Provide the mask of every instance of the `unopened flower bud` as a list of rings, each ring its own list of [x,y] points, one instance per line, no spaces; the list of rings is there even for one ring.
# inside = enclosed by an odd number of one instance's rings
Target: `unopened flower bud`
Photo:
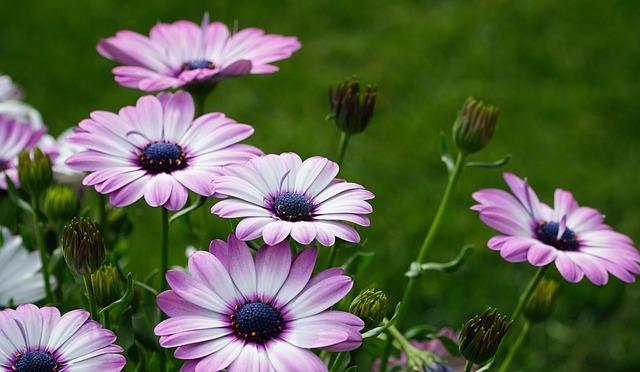
[[[384,292],[371,289],[365,289],[353,300],[350,306],[349,311],[353,314],[361,318],[365,323],[365,328],[372,328],[378,326],[382,321],[386,314],[388,305],[388,299]]]
[[[74,190],[67,186],[63,185],[57,185],[48,189],[45,194],[43,206],[43,211],[50,220],[56,222],[66,222],[76,215],[78,207],[78,199]]]
[[[377,87],[369,85],[361,93],[359,81],[356,77],[353,77],[337,84],[329,86],[329,105],[331,114],[340,130],[348,134],[356,134],[364,131],[367,127],[373,115],[377,94]]]
[[[95,273],[91,274],[91,281],[95,298],[98,305],[103,308],[108,306],[121,298],[124,290],[124,284],[121,276],[117,268],[110,264],[101,266]]]
[[[478,152],[488,144],[494,134],[499,112],[497,108],[490,105],[486,105],[481,101],[477,101],[470,97],[465,102],[457,117],[453,127],[453,135],[457,148],[464,154],[470,154]]]
[[[96,271],[101,265],[104,260],[106,254],[102,235],[95,223],[83,218],[74,218],[64,228],[62,241],[65,260],[70,268],[81,275],[90,274]]]
[[[480,365],[493,357],[497,351],[501,341],[506,334],[512,323],[507,317],[499,313],[493,308],[489,308],[481,314],[474,317],[464,324],[460,334],[460,339],[459,348],[461,353],[467,360]]]
[[[560,284],[553,280],[543,279],[541,281],[534,291],[523,309],[524,314],[528,320],[535,323],[544,321],[551,315],[555,307],[556,294]]]
[[[51,164],[48,156],[37,147],[33,149],[32,154],[28,151],[23,151],[19,156],[18,175],[21,186],[27,193],[33,196],[38,196],[51,184],[53,177]]]

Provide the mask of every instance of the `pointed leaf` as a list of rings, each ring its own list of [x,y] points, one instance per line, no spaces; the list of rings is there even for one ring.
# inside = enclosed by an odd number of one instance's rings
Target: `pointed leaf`
[[[511,154],[508,154],[508,155],[501,159],[491,162],[469,162],[465,163],[466,168],[467,167],[482,168],[494,169],[502,167],[507,164],[510,160],[511,158]]]
[[[450,151],[447,138],[442,130],[440,133],[440,149],[441,159],[446,166],[448,171],[450,174],[454,171],[455,165],[455,161]]]

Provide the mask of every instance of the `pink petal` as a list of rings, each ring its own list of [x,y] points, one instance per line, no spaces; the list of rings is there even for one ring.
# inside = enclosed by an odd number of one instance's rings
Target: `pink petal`
[[[306,289],[283,308],[283,315],[286,317],[300,318],[320,313],[332,306],[343,298],[351,289],[353,285],[353,281],[348,276],[336,276],[330,277]]]
[[[257,276],[257,292],[259,297],[265,302],[270,301],[275,299],[276,295],[284,283],[289,273],[292,261],[290,246],[286,240],[276,245],[272,246],[265,245],[257,252],[255,260]]]
[[[317,248],[308,248],[297,255],[291,266],[288,277],[280,289],[275,300],[277,306],[281,307],[287,304],[292,299],[301,292],[308,282],[313,271],[317,257]]]

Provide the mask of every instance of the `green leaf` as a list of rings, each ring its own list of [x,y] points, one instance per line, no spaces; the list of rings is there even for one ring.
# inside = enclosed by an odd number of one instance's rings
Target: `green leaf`
[[[126,280],[126,288],[124,293],[121,298],[114,302],[108,306],[100,310],[100,314],[106,311],[113,312],[117,316],[121,312],[128,307],[132,300],[134,295],[133,282],[134,282],[133,277],[131,273],[128,273]]]
[[[376,337],[379,335],[392,325],[395,321],[398,315],[401,303],[399,302],[396,306],[394,313],[391,319],[383,323],[383,325],[373,328],[370,330],[366,332],[362,333],[362,335],[363,339],[372,337]]]
[[[407,330],[403,335],[408,339],[423,339],[428,338],[427,336],[438,332],[439,328],[432,325],[428,325],[420,325],[414,326]]]
[[[511,154],[509,154],[503,158],[493,162],[469,162],[465,163],[465,167],[484,168],[493,169],[502,167],[507,164],[510,160],[511,158]]]
[[[6,180],[7,187],[7,191],[10,199],[14,204],[24,211],[32,215],[36,213],[35,212],[31,205],[22,197],[20,191],[16,187],[12,180],[7,176],[5,176]]]
[[[495,362],[495,356],[488,361],[488,362],[481,367],[475,370],[475,372],[485,372],[490,370]]]
[[[418,262],[412,262],[409,269],[404,275],[410,278],[414,278],[426,271],[436,271],[448,273],[452,273],[460,269],[466,260],[473,252],[473,245],[465,245],[456,258],[451,261],[443,263],[431,262],[424,263],[420,265]]]
[[[64,260],[64,256],[62,247],[57,247],[52,253],[49,260],[49,272],[55,272],[59,264],[60,265]]]
[[[448,273],[452,273],[460,269],[468,257],[472,254],[474,250],[472,245],[465,245],[462,249],[458,255],[454,260],[448,262],[442,263],[437,263],[431,262],[425,263],[421,265],[421,271],[438,271]]]
[[[364,271],[369,265],[375,256],[375,252],[370,252],[356,251],[342,266],[342,267],[348,275],[356,275]]]
[[[201,207],[205,202],[208,198],[204,196],[199,196],[192,204],[185,208],[177,212],[169,218],[169,223],[172,223],[177,220],[184,216],[185,216]]]
[[[129,305],[120,315],[120,321],[118,326],[117,339],[119,345],[124,348],[125,352],[133,345],[135,340],[133,328],[132,315],[132,311]]]
[[[447,169],[450,174],[454,171],[455,167],[455,161],[450,151],[447,138],[444,132],[442,130],[440,133],[440,150],[441,158],[442,162],[446,165]]]

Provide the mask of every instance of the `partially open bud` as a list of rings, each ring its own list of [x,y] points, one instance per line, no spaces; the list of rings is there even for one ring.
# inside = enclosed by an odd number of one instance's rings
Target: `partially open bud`
[[[462,153],[467,155],[478,152],[486,146],[493,136],[498,118],[498,109],[490,105],[486,105],[481,101],[477,101],[470,97],[464,103],[453,126],[453,136],[457,147]]]
[[[90,274],[98,270],[104,260],[106,254],[102,235],[95,223],[83,218],[74,218],[64,228],[62,241],[65,260],[70,268],[81,275]]]
[[[373,115],[377,94],[377,87],[369,85],[361,93],[359,81],[355,76],[342,82],[329,86],[329,105],[331,114],[340,130],[348,134],[355,134],[364,131],[367,127]]]
[[[386,314],[388,305],[388,299],[384,292],[371,289],[365,289],[353,300],[348,310],[353,314],[361,318],[365,323],[365,327],[370,329],[379,325],[382,321]]]
[[[555,307],[556,296],[559,285],[555,280],[542,279],[525,305],[523,312],[528,320],[534,323],[543,321],[549,318]]]
[[[492,308],[487,308],[483,313],[472,318],[464,324],[460,334],[459,348],[461,353],[467,360],[480,365],[493,357],[497,351],[501,341],[509,329],[512,323],[507,317],[498,313],[496,309]]]
[[[64,223],[70,220],[76,215],[78,207],[78,199],[74,190],[67,186],[63,185],[57,185],[48,189],[45,194],[43,206],[43,211],[45,214],[51,221]]]
[[[22,189],[32,196],[38,196],[51,184],[53,177],[51,164],[48,156],[37,147],[33,149],[32,154],[28,151],[24,151],[19,155],[18,174],[19,179]]]
[[[96,301],[99,306],[104,308],[110,305],[114,302],[120,299],[124,291],[124,284],[120,274],[117,268],[110,264],[108,264],[101,267],[91,275],[91,280]]]

